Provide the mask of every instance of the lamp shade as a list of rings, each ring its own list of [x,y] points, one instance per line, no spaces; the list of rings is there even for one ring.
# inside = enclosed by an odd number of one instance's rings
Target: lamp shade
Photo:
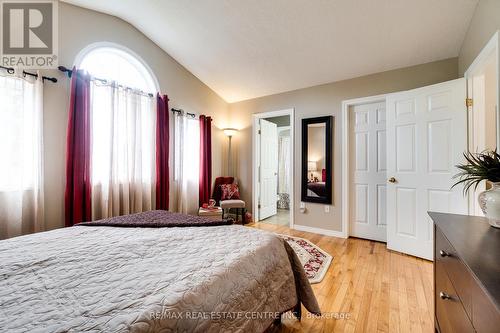
[[[224,128],[223,131],[226,136],[230,137],[234,136],[237,132],[237,129],[233,128]]]
[[[308,161],[308,171],[317,171],[317,162],[315,161]]]

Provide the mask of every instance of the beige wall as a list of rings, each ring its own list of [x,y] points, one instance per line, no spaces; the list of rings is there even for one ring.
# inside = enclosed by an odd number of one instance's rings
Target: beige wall
[[[257,113],[290,108],[295,108],[295,131],[296,135],[294,149],[295,156],[294,171],[294,210],[295,224],[337,231],[341,231],[341,142],[342,138],[341,117],[341,101],[348,99],[406,90],[458,78],[458,58],[445,60],[411,67],[313,87],[230,104],[229,109],[230,125],[241,130],[233,139],[235,150],[234,156],[235,161],[236,175],[239,179],[243,197],[247,203],[247,207],[252,208],[251,192],[252,188],[252,143],[251,130],[252,114]],[[299,211],[300,195],[300,156],[301,151],[300,142],[301,119],[305,118],[329,115],[335,116],[334,122],[333,165],[333,205],[328,213],[324,212],[323,205],[307,203],[307,213],[302,215]]]
[[[177,107],[200,114],[208,114],[214,116],[213,151],[213,175],[219,175],[222,171],[223,149],[226,139],[221,132],[216,129],[226,127],[228,106],[226,102],[135,28],[122,20],[115,17],[59,2],[59,64],[71,68],[79,51],[91,43],[105,41],[117,43],[127,47],[143,58],[157,76],[162,93],[168,94],[170,101],[170,106]],[[56,76],[59,80],[57,84],[45,83],[44,102],[45,196],[46,222],[49,229],[60,227],[64,222],[65,153],[68,100],[69,96],[69,80],[56,70],[52,71],[45,71],[44,75]]]
[[[477,6],[473,16],[459,55],[459,73],[462,76],[470,65],[497,30],[500,29],[500,0],[480,0]]]

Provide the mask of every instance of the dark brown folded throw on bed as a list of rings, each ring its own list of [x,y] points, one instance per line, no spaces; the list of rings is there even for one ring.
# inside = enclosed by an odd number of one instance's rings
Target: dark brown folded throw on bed
[[[139,213],[115,217],[89,222],[84,222],[76,224],[76,226],[100,226],[123,227],[147,227],[151,228],[174,227],[187,227],[210,226],[214,226],[229,225],[233,224],[233,219],[214,220],[204,217],[187,215],[187,214],[176,213],[160,210],[155,210]]]

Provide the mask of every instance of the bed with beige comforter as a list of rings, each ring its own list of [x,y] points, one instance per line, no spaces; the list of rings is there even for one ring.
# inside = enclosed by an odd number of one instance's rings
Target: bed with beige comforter
[[[284,312],[292,308],[300,301],[313,313],[319,312],[318,305],[298,260],[281,238],[272,233],[236,225],[202,227],[132,228],[97,226],[77,226],[0,241],[0,328],[6,332],[246,332],[262,332],[274,321],[272,314]]]

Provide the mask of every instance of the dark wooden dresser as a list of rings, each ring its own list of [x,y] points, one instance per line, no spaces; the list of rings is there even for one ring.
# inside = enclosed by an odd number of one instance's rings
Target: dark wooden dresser
[[[434,290],[436,331],[444,333],[453,332],[500,332],[500,229],[496,229],[490,226],[485,218],[479,217],[429,212],[430,216],[434,222]]]

